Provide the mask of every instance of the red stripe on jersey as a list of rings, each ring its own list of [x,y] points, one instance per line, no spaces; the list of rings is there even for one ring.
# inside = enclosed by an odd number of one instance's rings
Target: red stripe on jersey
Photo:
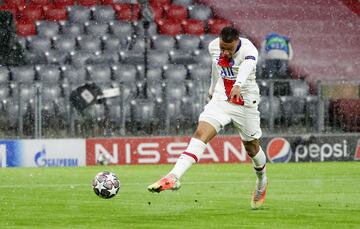
[[[198,162],[198,157],[194,154],[186,152],[181,153],[191,157],[196,161],[194,162]]]
[[[228,101],[233,103],[236,104],[240,105],[244,105],[244,101],[240,98],[238,100],[234,100],[230,101],[230,93],[235,82],[235,80],[232,80],[224,78],[223,79],[225,90],[226,96],[228,97]]]

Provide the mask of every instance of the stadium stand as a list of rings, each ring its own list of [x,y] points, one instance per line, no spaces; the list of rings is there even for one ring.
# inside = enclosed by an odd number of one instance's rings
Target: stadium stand
[[[360,23],[359,17],[348,8],[340,1],[328,2],[330,1],[318,1],[311,3],[302,1],[290,0],[283,1],[280,5],[276,0],[266,1],[259,0],[253,1],[230,1],[226,5],[218,1],[206,0],[199,1],[212,7],[216,11],[217,15],[226,19],[233,20],[236,24],[245,34],[259,42],[270,32],[276,32],[290,36],[294,49],[295,56],[292,64],[303,74],[307,75],[306,80],[311,83],[315,82],[319,79],[331,79],[335,80],[344,79],[358,79],[359,56],[360,46],[353,43],[355,40],[359,41]],[[333,66],[333,68],[327,68],[318,63],[324,63],[328,66]],[[351,69],[348,69],[349,63],[353,63]],[[235,3],[238,7],[232,7]]]
[[[212,0],[149,0],[154,21],[150,23],[148,45],[148,66],[147,79],[144,79],[144,29],[141,16],[141,5],[132,1],[92,0],[5,0],[0,9],[12,12],[16,19],[17,34],[20,42],[25,49],[28,65],[20,67],[0,67],[0,96],[9,97],[6,107],[10,115],[19,110],[17,98],[18,83],[43,82],[47,84],[56,84],[44,90],[45,101],[55,96],[60,99],[54,104],[46,101],[43,108],[48,114],[57,109],[62,109],[63,119],[68,109],[67,96],[73,88],[89,81],[103,82],[101,88],[121,86],[121,96],[96,105],[87,111],[82,119],[79,114],[72,120],[77,123],[88,123],[92,121],[98,125],[110,125],[111,131],[120,134],[120,129],[135,134],[142,128],[154,132],[153,126],[158,125],[161,112],[166,114],[165,126],[168,131],[179,131],[180,126],[195,123],[204,104],[209,85],[211,59],[207,50],[209,42],[215,38],[224,26],[233,25],[237,27],[257,45],[268,32],[277,32],[289,35],[294,48],[295,57],[292,63],[293,78],[306,76],[304,80],[297,80],[286,82],[258,81],[263,97],[260,103],[261,118],[266,125],[270,122],[271,112],[275,122],[290,126],[300,123],[311,126],[317,121],[318,99],[315,82],[320,79],[358,79],[360,70],[359,47],[359,17],[339,1],[332,2],[326,1],[307,2],[288,0],[274,6],[275,0],[236,1],[230,0],[228,4]],[[333,114],[343,123],[345,130],[356,131],[360,124],[351,122],[353,111],[346,105],[348,101],[336,100],[330,109],[341,108]],[[22,97],[29,98],[34,96],[35,90],[25,87]],[[34,104],[27,101],[30,108],[23,111],[24,116],[33,110]],[[357,101],[350,101],[353,107],[358,107]],[[18,120],[11,120],[12,125],[16,125]],[[273,95],[269,94],[273,89]],[[56,121],[54,116],[51,120]]]
[[[52,50],[44,53],[46,57],[48,65],[49,64],[56,64],[60,65],[63,64],[67,64],[69,61],[69,53],[62,51]]]
[[[36,26],[37,34],[40,36],[47,37],[49,38],[57,36],[59,33],[60,27],[58,23],[54,21],[38,21],[36,22]]]
[[[156,35],[158,36],[153,36],[152,39],[153,48],[157,50],[161,50],[166,51],[175,49],[176,41],[173,36],[160,35]]]

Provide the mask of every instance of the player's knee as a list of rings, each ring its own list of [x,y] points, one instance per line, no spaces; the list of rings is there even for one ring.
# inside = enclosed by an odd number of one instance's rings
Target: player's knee
[[[247,152],[250,157],[254,157],[257,153],[259,150],[259,140],[255,139],[257,140],[248,141],[244,141],[243,143]]]
[[[204,122],[200,122],[194,134],[193,133],[193,138],[196,138],[202,141],[206,144],[214,137],[217,133],[214,127],[209,124]]]
[[[206,132],[200,128],[198,128],[193,135],[193,137],[198,139],[204,142],[205,143],[207,143],[207,137],[208,139]]]

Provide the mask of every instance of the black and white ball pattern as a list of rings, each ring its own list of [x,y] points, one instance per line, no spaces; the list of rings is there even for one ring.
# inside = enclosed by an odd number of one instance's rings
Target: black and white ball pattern
[[[94,191],[96,195],[102,198],[107,199],[114,197],[118,192],[120,188],[120,182],[118,178],[114,173],[106,171],[97,174],[93,180],[92,186]]]

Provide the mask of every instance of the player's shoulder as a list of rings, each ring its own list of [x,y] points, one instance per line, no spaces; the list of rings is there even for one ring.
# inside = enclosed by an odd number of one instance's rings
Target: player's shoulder
[[[241,40],[241,45],[247,47],[252,47],[256,48],[254,44],[248,39],[243,37],[238,38]]]
[[[240,49],[243,54],[246,55],[250,53],[254,55],[257,55],[258,53],[258,51],[254,44],[248,39],[247,38],[243,38],[241,37],[240,39],[241,43],[241,47]]]

